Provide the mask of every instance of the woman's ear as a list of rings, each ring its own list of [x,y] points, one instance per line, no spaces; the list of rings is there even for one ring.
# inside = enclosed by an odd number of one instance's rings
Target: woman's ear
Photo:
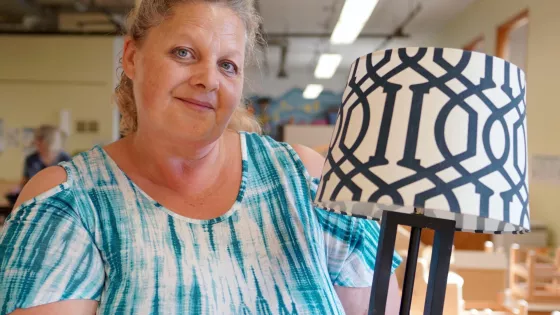
[[[135,69],[136,55],[137,49],[135,41],[129,36],[127,36],[124,41],[123,50],[122,63],[122,67],[124,72],[129,79],[134,80],[135,73]]]

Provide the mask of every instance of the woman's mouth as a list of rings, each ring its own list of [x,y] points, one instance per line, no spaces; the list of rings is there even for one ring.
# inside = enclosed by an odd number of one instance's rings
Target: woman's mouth
[[[211,103],[203,101],[190,98],[186,98],[178,97],[176,98],[181,101],[183,104],[196,108],[200,110],[214,110],[214,106]]]

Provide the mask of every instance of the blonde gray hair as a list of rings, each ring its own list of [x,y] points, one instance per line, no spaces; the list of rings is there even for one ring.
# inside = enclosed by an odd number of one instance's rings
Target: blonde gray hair
[[[66,136],[60,129],[52,125],[42,125],[35,130],[35,140],[40,141],[45,144],[49,151],[54,154],[58,153],[63,150],[65,140]]]
[[[140,44],[145,37],[149,29],[158,25],[172,15],[174,7],[180,4],[189,3],[201,2],[226,6],[234,11],[238,15],[245,25],[247,42],[246,47],[246,59],[249,61],[255,60],[256,50],[257,44],[261,39],[258,29],[259,29],[260,18],[255,9],[254,4],[254,0],[142,0],[139,6],[131,12],[128,18],[126,32],[136,43]],[[132,80],[122,71],[120,81],[115,90],[116,101],[121,115],[120,128],[121,134],[126,135],[131,133],[137,130],[137,110],[133,92],[133,87]],[[243,100],[237,107],[234,112],[229,123],[228,128],[238,131],[244,131],[261,133],[261,126],[251,113],[247,110],[245,102]]]

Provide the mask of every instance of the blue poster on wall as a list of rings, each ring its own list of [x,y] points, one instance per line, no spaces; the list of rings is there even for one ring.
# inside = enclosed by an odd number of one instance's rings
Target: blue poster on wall
[[[336,115],[341,103],[342,93],[336,93],[329,91],[324,91],[315,99],[310,100],[303,97],[303,90],[298,88],[293,88],[277,98],[270,98],[264,95],[255,95],[250,97],[250,107],[262,123],[264,133],[276,139],[280,138],[279,129],[286,124],[334,124],[336,120]]]

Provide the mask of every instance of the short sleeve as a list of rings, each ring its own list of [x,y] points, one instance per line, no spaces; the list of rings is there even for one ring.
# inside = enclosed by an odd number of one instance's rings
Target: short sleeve
[[[74,208],[76,204],[72,192],[62,184],[23,204],[10,215],[0,233],[0,315],[8,314],[19,308],[26,308],[69,299],[80,299],[99,300],[104,282],[104,271],[100,254],[91,237]]]
[[[372,283],[380,230],[380,226],[376,221],[361,219],[323,210],[316,207],[317,216],[324,235],[327,259],[327,268],[333,284],[346,287],[369,287]],[[391,274],[401,264],[402,258],[395,252],[393,257]],[[313,199],[314,198],[320,179],[314,178],[310,182]]]

